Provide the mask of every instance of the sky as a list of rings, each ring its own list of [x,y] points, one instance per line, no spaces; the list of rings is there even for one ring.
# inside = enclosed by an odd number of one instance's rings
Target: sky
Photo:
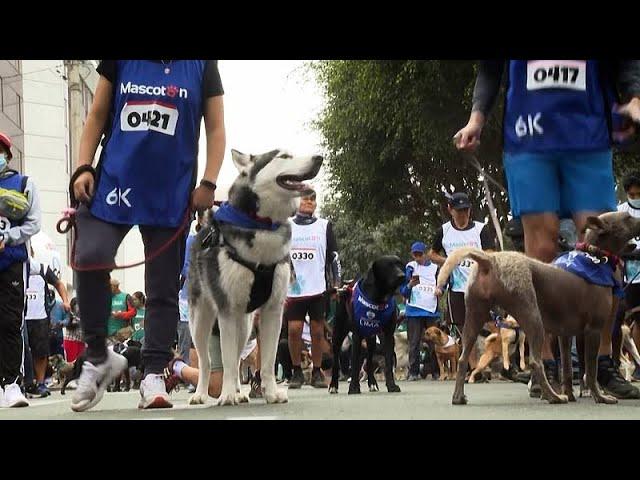
[[[305,65],[307,61],[297,60],[219,60],[219,69],[225,94],[224,100],[226,138],[226,150],[222,168],[217,181],[220,192],[226,192],[236,177],[237,171],[231,159],[231,149],[251,154],[259,154],[278,148],[284,148],[295,154],[322,154],[321,135],[311,127],[311,123],[321,111],[324,101],[320,90]],[[206,159],[206,144],[204,131],[202,131],[200,141],[199,175],[201,179]],[[322,204],[323,192],[323,168],[318,176],[311,182],[318,191],[318,203]]]

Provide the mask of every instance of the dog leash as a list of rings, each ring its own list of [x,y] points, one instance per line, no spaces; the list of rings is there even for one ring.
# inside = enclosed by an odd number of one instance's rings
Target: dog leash
[[[464,159],[476,169],[482,178],[483,188],[490,215],[498,240],[501,252],[504,251],[504,243],[502,229],[498,220],[496,210],[490,193],[489,182],[490,181],[502,192],[506,194],[507,190],[492,176],[486,172],[479,162],[474,154],[465,152],[461,152]],[[457,136],[453,136],[453,142],[455,146],[457,138]]]
[[[57,222],[56,227],[57,232],[61,234],[68,234],[71,230],[72,239],[71,256],[70,265],[73,270],[81,272],[105,270],[116,270],[132,268],[138,266],[148,263],[155,259],[171,246],[182,234],[189,226],[191,222],[191,210],[187,209],[181,225],[171,238],[150,254],[140,261],[122,265],[112,264],[99,264],[80,266],[75,263],[76,244],[78,236],[76,221],[77,210],[74,208],[65,208],[62,213],[63,217]]]

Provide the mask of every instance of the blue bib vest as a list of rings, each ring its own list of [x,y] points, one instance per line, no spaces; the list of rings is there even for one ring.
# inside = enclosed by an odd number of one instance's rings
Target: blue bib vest
[[[553,261],[553,265],[561,268],[564,270],[579,276],[589,283],[602,286],[611,287],[615,295],[621,298],[625,295],[620,284],[614,277],[614,270],[615,266],[608,262],[607,263],[583,252],[576,250],[562,254]]]
[[[354,322],[359,333],[362,337],[368,337],[379,333],[393,318],[396,308],[396,303],[393,297],[385,304],[377,304],[367,299],[362,291],[359,282],[354,287],[352,296],[353,318]]]
[[[173,60],[169,74],[164,73],[164,65],[146,60],[133,61],[119,60],[117,66],[113,104],[113,123],[100,158],[98,184],[91,209],[93,215],[106,221],[119,224],[175,227],[181,224],[188,206],[190,193],[194,185],[197,165],[198,144],[202,115],[203,97],[202,93],[205,68],[205,60]]]
[[[600,74],[598,62],[594,60],[509,60],[508,65],[509,75],[504,120],[504,151],[508,153],[536,153],[570,151],[589,152],[608,150],[611,144],[609,126],[611,119],[611,106],[614,100],[614,92],[609,85],[603,85],[603,78]]]
[[[14,262],[24,262],[29,258],[25,244],[21,244],[19,245],[7,245],[0,253],[0,271],[3,271],[9,268]],[[18,173],[16,173],[8,177],[0,178],[0,187],[8,190],[12,190],[23,193],[23,176]],[[10,226],[18,226],[22,225],[23,221],[13,221]],[[8,222],[8,219],[2,219],[3,222]]]

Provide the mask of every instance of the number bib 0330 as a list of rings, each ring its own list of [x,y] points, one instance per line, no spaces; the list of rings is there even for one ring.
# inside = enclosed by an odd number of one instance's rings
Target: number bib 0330
[[[315,249],[307,248],[302,249],[291,249],[291,256],[292,260],[297,261],[313,261],[317,254]]]
[[[178,119],[179,113],[175,106],[162,104],[156,101],[151,102],[143,101],[128,101],[122,109],[120,116],[120,126],[122,131],[142,131],[153,130],[167,135],[174,136]]]

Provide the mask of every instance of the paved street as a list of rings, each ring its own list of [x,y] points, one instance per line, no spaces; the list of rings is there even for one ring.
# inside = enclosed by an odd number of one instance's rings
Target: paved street
[[[136,408],[139,395],[137,391],[125,393],[106,393],[104,399],[93,410],[80,414],[72,412],[69,407],[71,390],[63,397],[57,390],[47,399],[31,399],[31,407],[19,409],[0,409],[0,420],[11,419],[96,420],[101,419],[207,420],[218,419],[318,419],[391,419],[396,420],[407,419],[524,419],[528,420],[559,419],[640,419],[640,400],[623,401],[614,406],[596,405],[590,398],[578,399],[578,403],[565,405],[549,405],[545,402],[527,397],[526,385],[496,381],[488,384],[467,385],[467,395],[471,404],[464,406],[453,406],[450,401],[454,382],[399,382],[403,392],[389,395],[385,390],[377,393],[364,392],[358,396],[347,396],[347,383],[341,383],[341,392],[337,395],[329,395],[326,390],[319,390],[306,386],[299,390],[289,391],[289,403],[282,405],[266,405],[263,400],[254,400],[250,403],[234,407],[220,407],[210,404],[203,406],[187,406],[188,393],[184,390],[173,394],[174,404],[173,409],[141,411]]]

